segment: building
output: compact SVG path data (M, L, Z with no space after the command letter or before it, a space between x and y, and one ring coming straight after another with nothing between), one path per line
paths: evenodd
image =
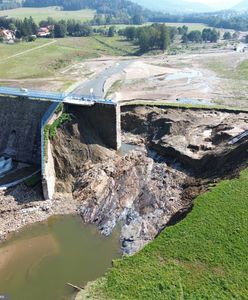
M14 42L16 38L15 36L15 32L7 29L1 28L0 29L0 38L2 38L4 42L11 43L13 43Z
M52 28L51 26L46 26L48 27L40 27L37 34L37 37L42 38L50 37L51 36L51 32Z

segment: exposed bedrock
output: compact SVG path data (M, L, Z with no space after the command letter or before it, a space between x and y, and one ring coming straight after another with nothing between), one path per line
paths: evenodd
M122 246L125 253L133 253L140 249L148 242L153 239L162 228L164 228L172 216L181 210L189 207L192 203L183 198L182 194L184 189L183 186L187 176L182 172L170 168L164 163L157 163L145 154L134 151L121 158L117 157L116 159L94 165L84 172L82 176L77 179L74 197L82 199L81 214L85 222L96 223L104 235L109 235L118 222L122 224L121 235Z
M202 191L206 190L209 182L214 182L225 175L231 175L234 169L240 167L240 163L246 161L247 156L245 139L229 148L227 142L232 137L247 129L246 113L238 114L214 111L169 109L142 107L125 107L122 113L123 142L140 146L122 156L111 150L107 149L96 128L91 127L87 120L74 115L73 121L63 126L52 144L57 178L57 192L70 191L79 204L79 211L84 221L96 224L103 234L109 235L117 224L121 224L121 240L124 253L131 254L139 250L159 233L168 224L172 223L191 208L193 199ZM204 159L210 168L205 168ZM216 157L213 163L210 161Z

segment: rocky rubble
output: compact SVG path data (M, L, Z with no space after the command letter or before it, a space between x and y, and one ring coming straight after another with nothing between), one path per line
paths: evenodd
M23 227L27 225L46 220L49 216L63 214L75 214L77 211L77 206L75 200L74 201L70 195L57 195L56 199L44 201L41 193L40 186L33 189L27 187L23 184L18 186L7 191L0 191L0 241L6 239L9 233L20 230Z
M166 165L166 163L157 163L146 154L139 151L132 151L123 157L117 157L113 160L93 165L87 170L82 170L82 175L77 181L75 187L74 198L80 199L81 203L80 212L85 222L94 223L99 227L102 233L108 235L118 223L122 224L121 237L123 251L128 254L133 253L139 250L147 243L154 238L157 234L168 222L175 213L189 206L188 202L181 201L183 191L182 187L185 181L186 175L182 172Z

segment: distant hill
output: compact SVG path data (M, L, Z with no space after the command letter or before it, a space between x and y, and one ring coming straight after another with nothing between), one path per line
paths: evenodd
M238 10L248 10L248 1L246 0L245 0L241 2L240 3L233 7L233 9Z
M174 11L181 12L208 12L213 11L213 8L212 8L207 5L201 3L195 2L189 2L182 0L158 0L154 1L150 0L133 0L133 2L135 2L147 8L154 10L158 10L162 12L176 12Z
M21 6L21 2L18 0L0 0L0 10L4 10L9 9L17 8Z

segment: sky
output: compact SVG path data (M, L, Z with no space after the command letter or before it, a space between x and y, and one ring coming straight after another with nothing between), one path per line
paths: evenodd
M210 5L211 7L222 8L229 8L241 2L241 0L186 0L189 2L198 2Z

